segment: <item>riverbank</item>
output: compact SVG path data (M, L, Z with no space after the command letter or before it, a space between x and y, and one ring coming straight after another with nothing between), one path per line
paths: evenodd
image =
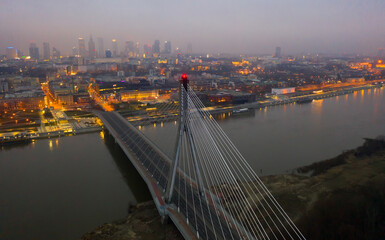
M0 145L9 145L21 143L26 143L34 141L38 139L51 138L66 136L89 133L101 131L103 129L102 124L99 119L95 117L92 113L88 113L85 115L76 115L78 112L85 113L80 111L71 111L69 117L64 111L56 110L51 110L52 114L50 119L45 118L43 113L39 123L17 126L2 127L0 130Z
M378 88L382 88L384 84L378 84L376 85L368 85L357 87L353 87L345 89L325 92L302 95L294 97L283 99L285 100L275 100L271 99L270 101L260 101L251 103L247 103L239 105L220 108L207 108L211 114L215 114L231 112L237 110L247 108L256 109L287 104L291 104L305 99L310 101L334 97L337 96L349 94L359 91L370 89Z
M146 239L157 240L166 239L183 240L183 238L176 227L172 224L167 224L165 225L161 224L161 218L153 201L142 203L131 207L128 216L124 219L102 225L90 232L82 236L81 240L137 240Z
M262 100L254 102L228 106L206 107L205 110L209 111L212 115L227 113L231 114L236 113L241 109L245 110L254 109L259 109L274 106L297 103L298 104L306 103L310 103L315 100L317 100L334 97L342 95L350 94L356 92L365 90L384 87L384 84L379 83L379 84L359 86L360 87L352 87L343 89L333 90L308 94L304 94L296 96L290 97L286 97L279 99L272 99ZM178 117L177 115L160 115L162 116L148 117L144 118L135 116L126 118L135 125L148 125L156 123L167 122L172 121L176 121Z
M363 145L355 149L347 151L334 158L323 161L297 169L302 174L292 174L265 176L261 178L271 192L308 239L381 239L385 234L385 142L383 137L375 139L366 139ZM101 239L109 240L126 239L166 239L163 234L164 230L170 231L170 239L178 239L177 230L172 224L166 225L161 225L159 215L153 205L147 203L145 206L138 205L126 219L112 223L102 225L95 230L82 236L82 240ZM139 228L134 224L139 224Z

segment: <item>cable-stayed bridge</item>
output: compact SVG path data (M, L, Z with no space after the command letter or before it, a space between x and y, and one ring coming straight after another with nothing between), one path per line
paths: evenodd
M169 157L141 132L138 127L131 123L117 112L101 112L97 113L110 133L126 154L146 183L151 193L158 210L163 219L171 219L186 239L305 239L301 233L244 158L205 107L190 86L186 75L182 75L179 87L179 100L178 104L165 105L158 110L159 116L174 118L177 111L178 131L174 155Z

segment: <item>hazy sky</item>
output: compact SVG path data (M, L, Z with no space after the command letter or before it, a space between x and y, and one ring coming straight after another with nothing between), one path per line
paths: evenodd
M375 54L379 47L385 47L385 0L212 0L45 0L0 0L0 53L5 53L6 47L11 46L22 49L27 54L29 43L33 39L42 50L42 42L48 41L52 47L56 47L63 53L70 53L70 49L77 44L77 37L85 37L87 43L91 33L95 39L103 36L105 48L111 48L111 38L117 38L120 50L124 45L124 41L131 40L152 44L155 39L172 41L172 48L179 47L185 50L188 42L193 44L193 52L260 53L273 53L275 46L281 46L284 54L307 52L339 53L348 52Z

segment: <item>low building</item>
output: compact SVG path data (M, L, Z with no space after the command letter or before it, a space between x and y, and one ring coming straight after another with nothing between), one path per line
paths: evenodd
M284 94L295 93L295 87L290 87L292 88L272 88L272 94L275 95L280 95Z

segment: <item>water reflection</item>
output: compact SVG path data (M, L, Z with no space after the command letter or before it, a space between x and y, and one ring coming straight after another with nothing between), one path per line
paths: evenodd
M213 116L215 120L220 121L225 120L231 118L247 118L254 117L255 115L256 109L248 109L247 111L238 113L230 112L220 113L211 115ZM210 117L211 119L211 116Z
M362 144L362 137L374 137L385 133L385 90L378 89L375 94L370 96L363 91L352 93L353 97L343 95L317 100L307 104L294 104L265 108L256 110L256 116L245 114L236 115L232 113L214 115L226 133L255 170L259 171L263 167L263 174L283 173L287 170L336 156L344 150L353 148ZM168 145L162 141L155 141L166 137L174 136L174 134L169 134L175 125L165 123L165 132L150 127L144 133L156 142L161 149L167 149Z
M105 145L106 145L108 150L112 156L114 161L125 181L128 186L131 190L136 199L136 202L130 202L129 205L133 205L137 203L148 201L152 199L149 191L146 184L140 175L120 147L116 144L114 139L107 131L103 131Z
M323 99L319 99L317 100L313 100L312 104L312 108L313 114L314 112L317 116L321 116L322 112L323 103Z

